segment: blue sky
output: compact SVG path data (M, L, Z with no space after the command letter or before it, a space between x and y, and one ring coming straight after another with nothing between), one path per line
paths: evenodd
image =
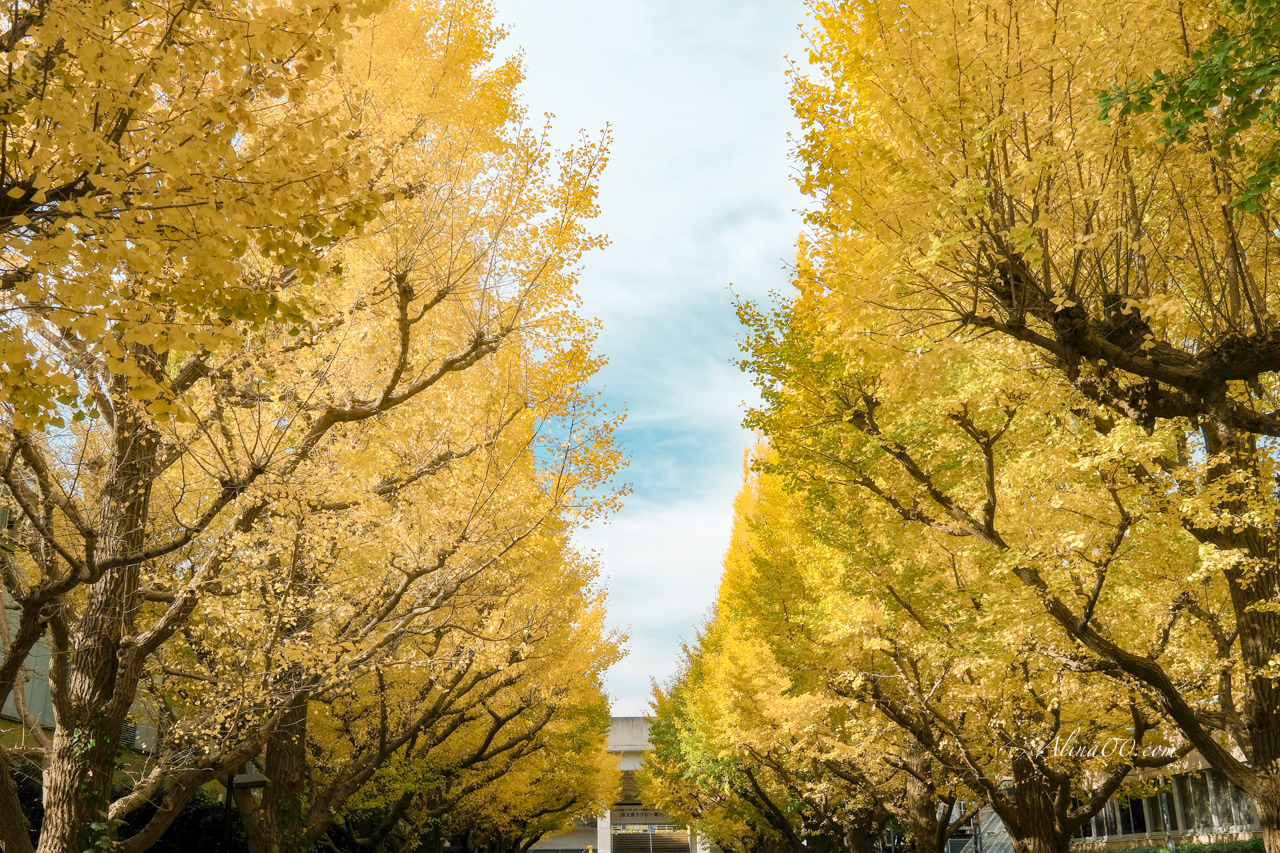
M583 532L578 541L601 556L609 595L610 625L630 633L630 655L610 671L606 684L616 716L646 713L652 677L664 682L674 673L681 637L690 639L712 606L731 526L732 502L742 480L742 453L752 437L741 428L744 401L755 399L750 383L733 365L738 331L729 288L749 298L764 298L770 290L785 290L804 201L791 181L788 132L796 130L786 97L786 57L803 60L801 0L497 0L499 17L512 28L507 48L523 47L527 74L523 97L532 117L551 111L561 144L610 124L615 141L601 189L602 215L597 224L613 244L588 259L582 281L584 311L604 321L598 347L611 359L596 383L612 406L629 412L620 436L631 461L624 478L635 487L625 506L610 522Z

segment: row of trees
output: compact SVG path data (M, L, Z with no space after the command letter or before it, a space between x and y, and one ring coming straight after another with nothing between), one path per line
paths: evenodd
M1003 820L1019 853L1063 853L1075 832L1116 792L1138 793L1159 769L1193 748L1254 801L1268 853L1280 852L1280 499L1276 461L1280 429L1276 207L1278 11L1274 2L868 1L811 3L813 74L793 77L793 104L806 129L798 149L804 188L818 201L799 249L793 293L771 309L743 303L745 368L756 377L764 402L748 419L765 436L744 489L715 614L672 684L658 690L648 796L733 849L861 849L891 817L907 828L917 851L936 851L975 806L988 803Z
M608 715L599 676L619 654L619 638L605 633L593 562L571 548L570 531L613 506L614 420L584 387L601 362L573 291L579 259L603 240L588 230L607 139L555 153L518 104L519 63L494 54L503 34L488 4L457 0L374 0L370 2L21 0L0 12L0 45L7 68L0 98L0 507L8 525L0 534L0 696L12 696L26 734L0 749L0 847L7 853L148 849L203 786L253 764L271 780L263 791L239 790L235 800L254 851L296 850L323 842L342 850L437 850L445 841L507 852L609 801L618 776L604 754ZM54 728L45 730L23 700L32 652L47 647ZM36 767L42 789L38 843L13 779L17 764ZM133 720L157 728L150 753L121 762L120 730Z

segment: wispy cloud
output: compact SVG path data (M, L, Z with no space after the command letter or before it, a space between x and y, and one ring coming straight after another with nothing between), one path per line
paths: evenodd
M638 714L647 709L650 677L665 680L675 671L680 637L690 638L714 601L741 471L741 452L750 437L741 429L742 402L755 399L751 384L735 367L737 326L727 287L751 299L785 287L803 202L790 178L788 132L795 130L786 95L786 54L798 59L805 52L796 28L805 15L801 0L498 0L500 17L513 25L512 42L524 46L528 77L524 96L532 114L555 112L557 133L568 142L581 127L593 132L610 123L615 140L601 192L603 214L597 225L611 236L612 246L588 260L583 278L584 310L605 323L598 346L611 360L596 383L613 405L630 413L620 436L633 461L625 479L635 484L632 499L611 523L583 532L579 542L600 552L609 584L611 624L631 628L631 655L608 675L615 713Z
M719 575L718 568L728 545L733 488L715 482L684 499L655 503L636 499L614 521L586 532L579 543L597 552L610 573L608 625L629 634L631 653L610 672L609 689L615 715L641 715L648 710L651 677L663 682L673 674L681 640L691 640L714 602Z

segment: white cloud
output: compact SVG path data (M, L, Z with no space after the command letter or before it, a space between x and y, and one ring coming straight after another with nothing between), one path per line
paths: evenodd
M610 671L608 685L616 713L639 714L648 708L649 678L667 679L676 667L680 637L690 638L713 603L741 472L741 450L750 437L741 429L741 401L756 399L748 379L732 367L737 330L727 287L752 299L784 288L801 219L792 211L804 204L790 177L788 132L796 129L787 100L784 53L798 59L805 53L795 26L805 17L802 0L498 0L499 18L513 25L511 43L524 46L528 77L523 96L532 116L555 112L555 138L569 145L581 127L592 133L611 123L615 142L602 184L600 229L611 235L611 247L587 259L582 280L584 311L605 322L598 346L611 360L597 382L614 406L626 405L630 419L619 434L633 461L625 477L636 491L612 523L582 533L578 541L599 550L609 579L611 625L631 627L630 657Z
M738 484L714 481L686 500L657 504L636 500L611 523L593 528L577 537L581 547L598 552L604 566L608 588L608 625L630 634L631 655L609 672L606 687L611 696L615 715L637 715L647 712L650 678L666 681L676 670L681 638L691 640L715 601L723 556L731 534L732 502Z

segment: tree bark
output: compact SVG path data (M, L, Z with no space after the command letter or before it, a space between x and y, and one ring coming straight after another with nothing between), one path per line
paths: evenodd
M303 801L307 780L306 748L308 692L300 691L291 696L279 725L272 730L267 739L264 773L269 781L263 791L260 805L251 811L243 810L250 848L255 853L294 853L308 846L304 838L304 823L305 815Z
M932 773L932 762L930 754L915 739L908 736L904 765L906 772L905 794L906 802L905 815L908 832L913 842L916 853L940 853L940 805L936 793L936 787L927 781Z
M1018 753L1012 762L1013 776L1013 790L1009 799L993 802L993 806L1004 822L1016 853L1069 853L1071 835L1059 825L1055 798L1048 782L1025 753Z
M0 814L0 850L4 853L33 853L34 847L30 839L30 825L21 808L17 791L4 750L0 747L0 801L6 804L5 814Z
M891 815L882 807L878 805L863 812L863 819L849 822L845 824L844 846L848 853L874 853L876 846Z
M875 849L875 844L879 836L879 832L875 830L870 830L860 827L846 827L845 848L851 853L872 853Z
M1258 786L1259 790L1249 793L1257 808L1262 837L1266 853L1280 853L1280 791L1277 791L1275 777L1271 776Z
M159 439L138 403L130 398L130 381L118 375L111 390L116 416L112 440L111 468L106 479L95 536L85 542L86 564L108 567L89 587L86 601L73 630L65 688L51 671L50 683L57 725L45 770L44 807L39 853L63 853L96 845L111 838L107 820L119 733L135 697L141 668L135 664L121 671L122 640L133 633L138 605L139 565L127 558L143 551L148 531L149 510ZM163 359L148 348L135 347L132 355L156 377L163 374Z
M44 778L44 818L40 836L39 853L63 853L67 851L84 849L105 835L106 826L105 817L109 802L114 752L114 741L101 742L104 716L100 715L83 727L58 727L55 732Z

